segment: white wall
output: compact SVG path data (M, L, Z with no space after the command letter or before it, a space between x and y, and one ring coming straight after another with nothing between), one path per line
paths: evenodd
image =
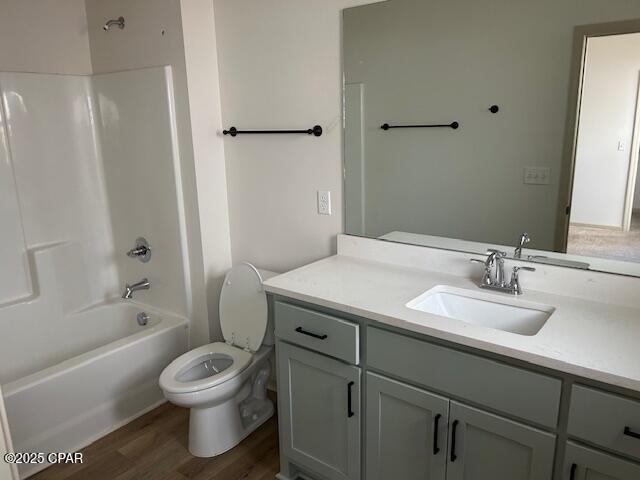
M335 235L342 230L342 183L341 58L340 29L342 8L370 2L353 0L282 0L275 2L260 0L214 0L222 105L222 119L225 127L260 128L309 128L316 124L322 125L325 131L321 137L293 136L239 136L225 140L233 262L250 261L260 267L278 271L288 270L335 252ZM333 216L317 215L316 192L319 188L332 192Z
M574 26L640 17L640 4L631 1L581 0L456 0L450 1L396 0L352 9L345 14L344 36L346 82L365 84L366 232L374 237L395 230L512 245L523 230L531 233L533 248L553 249L558 206L559 178L563 150L569 76ZM461 129L381 130L380 124L448 123L460 121ZM550 185L524 185L523 168L527 166L551 167ZM495 116L487 109L495 103L502 108Z
M31 0L0 0L0 71L54 73L86 74L91 72L91 62L84 0L57 0L53 1Z
M623 35L591 38L588 41L578 137L572 207L571 222L576 223L620 228L623 224L624 206L631 153L631 149L640 76L640 34ZM618 150L618 141L622 141L625 147L623 151Z
M189 98L189 106L196 177L207 299L212 339L221 339L222 335L219 327L218 312L219 294L226 272L231 266L231 249L225 161L223 141L219 133L222 128L218 64L213 3L211 0L181 0L182 23Z
M217 325L217 309L208 312L207 304L208 298L205 280L205 260L203 254L203 241L200 225L201 220L196 175L196 161L194 153L185 58L185 47L182 31L181 0L86 0L93 70L100 73L171 64L173 71L183 194L186 215L191 287L191 342L193 346L209 342L210 325ZM107 19L125 16L126 26L124 30L115 29L107 34L100 28ZM223 204L213 208L226 208ZM201 158L197 161L207 161Z

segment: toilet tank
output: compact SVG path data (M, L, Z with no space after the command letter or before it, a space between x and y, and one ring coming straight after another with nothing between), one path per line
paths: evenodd
M275 337L273 315L271 311L269 313L267 327L265 335L263 342L263 345L275 345ZM261 269L257 269L261 277L263 282L267 280L272 277L279 275L279 273Z

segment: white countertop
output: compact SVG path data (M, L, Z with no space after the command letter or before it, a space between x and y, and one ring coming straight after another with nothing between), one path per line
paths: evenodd
M267 280L264 287L269 292L366 318L388 325L506 356L541 366L640 392L640 309L535 291L525 290L522 301L544 304L556 309L541 330L535 336L525 336L492 329L410 309L405 304L429 289L439 285L478 290L474 281L465 277L345 256L336 255Z

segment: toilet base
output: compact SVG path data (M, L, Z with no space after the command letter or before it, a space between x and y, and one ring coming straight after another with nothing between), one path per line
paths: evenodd
M213 457L221 454L233 448L274 414L274 405L269 399L259 400L260 405L253 405L253 414L243 419L241 415L243 409L233 397L227 401L214 407L201 409L191 408L190 413L189 442L188 448L191 454L197 457Z

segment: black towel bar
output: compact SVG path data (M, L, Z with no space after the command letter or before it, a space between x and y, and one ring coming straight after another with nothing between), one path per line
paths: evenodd
M239 130L235 128L237 127L232 127L228 130L223 130L223 135L230 135L234 137L240 134L302 134L313 135L317 137L321 136L323 132L322 126L316 124L313 128L301 130Z
M387 123L383 124L380 128L386 131L390 129L403 128L447 128L458 129L460 125L455 121L449 124L429 124L407 125L390 125Z

